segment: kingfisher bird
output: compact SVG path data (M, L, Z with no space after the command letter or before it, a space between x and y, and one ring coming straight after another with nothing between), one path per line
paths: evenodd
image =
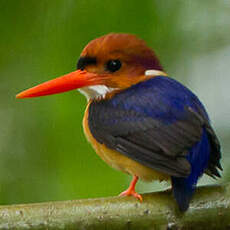
M142 201L142 196L135 191L135 186L139 178L145 181L164 180L172 182L172 192L180 210L187 211L199 178L205 173L214 178L220 177L219 170L223 170L220 163L221 154L219 141L211 125L207 112L197 96L181 83L167 75L153 50L147 46L145 42L134 35L122 33L111 33L90 41L83 50L77 63L77 70L68 74L46 82L17 94L16 98L25 98L49 95L77 89L86 96L88 102L83 119L83 124L85 135L97 153L106 163L115 168L133 176L132 180L128 189L119 195L124 196L133 196Z

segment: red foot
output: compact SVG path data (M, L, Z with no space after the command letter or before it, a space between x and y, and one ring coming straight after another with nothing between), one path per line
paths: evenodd
M120 194L119 196L132 196L140 200L141 203L143 200L142 196L135 191L135 186L138 180L138 178L139 177L135 176L134 177L130 184L129 188Z
M132 196L140 200L141 203L143 200L142 196L136 192L135 191L131 191L128 189L123 192L118 195L121 196Z

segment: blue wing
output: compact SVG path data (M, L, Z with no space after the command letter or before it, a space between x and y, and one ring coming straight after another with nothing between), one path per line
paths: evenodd
M213 130L210 125L209 119L204 107L199 100L191 91L175 80L167 77L159 77L160 76L137 84L126 90L115 95L112 99L92 102L89 109L89 127L96 140L149 167L172 176L172 182L174 190L174 195L182 210L186 209L191 198L193 191L198 179L205 171L212 176L220 176L216 167L222 168L219 163L220 157L220 148L218 140Z

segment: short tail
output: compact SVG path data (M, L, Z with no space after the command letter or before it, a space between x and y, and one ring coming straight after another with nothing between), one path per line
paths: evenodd
M172 188L174 197L176 200L178 205L181 212L185 212L189 207L190 202L192 198L195 188L195 187L188 186L188 185L185 178L180 178L172 177Z
M188 154L186 158L190 162L191 166L191 171L190 175L186 178L184 178L172 177L172 188L174 196L178 204L180 210L184 212L188 209L191 200L196 187L197 182L199 178L204 172L207 167L208 167L210 156L210 152L211 148L209 140L206 129L204 127L203 131L202 136L199 142L195 144Z

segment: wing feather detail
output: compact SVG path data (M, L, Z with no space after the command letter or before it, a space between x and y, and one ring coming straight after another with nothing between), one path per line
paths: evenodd
M89 111L89 127L92 134L97 141L104 144L108 147L115 150L144 165L172 176L179 177L187 177L190 173L191 167L186 157L193 146L200 141L204 126L208 134L213 151L207 171L210 175L218 176L218 172L215 167L221 168L219 163L220 155L220 148L218 140L209 122L208 116L203 106L198 99L192 92L175 80L165 77L157 77L150 80L138 84L116 95L111 100L94 101L90 104Z

